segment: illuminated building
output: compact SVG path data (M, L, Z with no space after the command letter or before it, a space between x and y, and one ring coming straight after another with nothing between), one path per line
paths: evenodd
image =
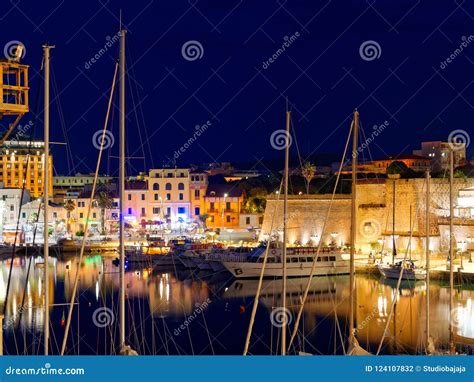
M0 181L8 188L22 188L23 181L25 180L26 184L25 188L29 190L31 196L36 198L43 195L44 169L44 142L36 141L23 141L13 140L11 141L6 141L2 147L1 156ZM48 160L50 179L49 183L50 187L49 194L52 194L52 154Z
M239 218L242 208L244 197L243 191L234 186L226 185L209 185L205 197L205 210L208 217L206 223L208 228L218 228L239 227Z
M148 186L149 218L153 220L164 221L170 221L171 223L182 222L186 222L191 218L190 183L190 169L177 169L165 168L163 169L153 169L149 170Z

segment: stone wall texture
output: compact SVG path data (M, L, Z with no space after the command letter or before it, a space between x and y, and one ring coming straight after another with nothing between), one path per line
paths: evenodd
M380 179L366 183L361 182L357 187L357 233L356 248L358 252L366 253L381 250L392 251L392 235L394 234L398 253L403 253L410 250L414 253L423 254L426 231L426 179ZM322 239L324 244L335 243L341 245L350 242L351 216L351 195L345 195L310 195L292 196L288 200L288 243L305 245L316 244ZM435 252L442 252L447 250L449 242L449 227L447 220L449 213L449 179L430 179L430 249ZM279 195L279 199L273 196L268 198L260 239L266 239L271 231L273 237L282 238L283 218L283 195ZM454 234L456 242L464 240L469 237L474 237L474 221L455 221ZM455 206L459 190L474 187L474 179L454 179L453 195ZM395 229L393 229L393 215L395 211ZM395 210L393 206L393 197L395 189ZM323 226L327 216L327 222L323 233Z

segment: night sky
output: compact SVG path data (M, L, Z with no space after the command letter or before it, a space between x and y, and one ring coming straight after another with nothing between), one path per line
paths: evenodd
M466 1L329 1L230 1L71 1L3 0L0 6L1 46L18 39L26 46L26 54L22 61L30 65L31 113L22 119L25 125L39 109L36 137L42 138L42 101L36 102L42 79L40 68L43 42L57 46L52 52L52 82L51 139L69 145L53 147L55 172L63 175L93 171L98 152L92 143L94 133L102 129L119 43L114 36L118 31L120 8L127 32L127 135L128 175L171 163L175 152L196 132L196 126L211 123L192 145L178 156L177 165L218 161L228 161L260 169L270 159L281 158L283 152L272 148L270 134L285 127L285 97L289 100L295 137L291 151L296 155L298 148L302 157L320 158L325 154L342 154L353 109L358 108L364 133L369 136L374 126L388 121L388 126L364 152L363 157L382 157L409 153L424 140L446 140L452 130L460 129L471 136L474 130L474 88L473 84L474 42L474 3ZM117 174L118 133L118 87L111 122L115 143L108 152L101 168L102 173ZM197 41L202 47L197 57L183 57L182 46L189 41ZM375 56L361 55L360 48L368 40L375 49ZM286 43L285 50L272 62L267 61ZM464 48L448 63L444 62L464 43ZM107 44L112 45L94 62L90 62ZM471 144L467 156L474 155Z

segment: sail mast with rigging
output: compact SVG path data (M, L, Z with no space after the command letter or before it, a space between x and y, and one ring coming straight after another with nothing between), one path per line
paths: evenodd
M350 258L350 286L349 291L350 295L349 318L349 346L351 347L355 342L354 308L355 298L355 253L356 231L356 199L357 195L356 191L357 175L357 159L358 137L359 114L356 108L354 112L353 123L353 139L352 162L352 177L351 200L351 235Z
M284 193L283 216L283 241L282 264L282 306L283 312L282 316L283 318L281 334L281 355L286 355L286 328L287 330L286 299L287 266L286 262L287 256L287 213L288 195L289 161L290 132L290 112L287 107L286 116L286 136L285 159L284 184Z
M125 39L126 31L121 28L120 35L120 58L119 62L120 78L120 131L119 135L120 139L119 186L119 206L120 210L119 229L119 245L120 267L120 348L122 352L125 347L125 253L124 236L125 232L124 228L124 218L125 182Z
M449 155L450 155L449 196L449 208L450 212L449 225L449 276L450 283L449 296L449 307L450 311L449 322L449 350L450 354L455 354L454 335L454 319L453 315L454 303L454 268L453 266L454 258L453 221L454 217L453 190L454 157L454 150L451 148Z
M49 326L50 322L49 315L49 269L48 265L49 259L49 226L48 222L49 206L49 118L50 96L49 88L50 84L50 50L53 46L46 44L43 45L44 63L44 162L43 164L44 168L43 173L44 178L43 182L44 202L44 223L43 227L44 241L44 310L44 355L48 355L49 351Z
M425 252L426 260L425 258L426 278L426 321L425 325L426 337L426 350L428 351L430 344L430 324L429 320L430 314L430 257L429 249L430 243L430 210L430 173L428 169L426 172L426 205L425 228L426 232L425 245Z

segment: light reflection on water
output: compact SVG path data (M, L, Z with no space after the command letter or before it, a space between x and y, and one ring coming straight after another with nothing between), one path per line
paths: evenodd
M160 270L145 268L126 272L128 342L142 354L241 354L258 280L232 280L228 274L211 275L178 269ZM374 277L357 275L356 321L359 343L374 353L384 333L391 306L393 293L397 301L385 335L383 352L391 354L408 353L421 353L425 342L426 284L422 282L402 286L401 290L394 293L395 283ZM48 283L42 282L43 266L39 258L32 263L27 282L28 259L21 257L14 260L9 297L4 322L6 352L15 354L18 346L20 354L25 351L21 343L24 339L27 346L26 353L32 354L42 347L28 347L29 342L41 341L43 326L43 290L49 288L51 304L65 304L71 298L78 259L72 258L61 261L54 258L50 260L51 277ZM93 312L106 306L117 313L119 274L111 259L98 256L86 256L79 267L78 307L73 314L71 342L68 348L72 354L114 354L118 320L116 313L112 325L105 328L97 328L92 321ZM348 276L334 278L320 277L312 280L294 351L302 350L315 354L344 354L341 338L347 338L348 292ZM281 305L281 280L264 280L250 351L254 354L272 354L278 347L278 327L272 326L269 318L271 311ZM430 291L431 311L430 319L431 333L438 346L446 346L449 339L449 288L439 283L432 283ZM471 286L455 290L454 327L457 342L474 345L474 292ZM287 304L294 322L308 278L287 280ZM64 331L64 318L67 314L67 306L56 306L50 310L54 339L51 351L57 354ZM10 262L6 261L0 265L0 303L4 306ZM77 342L79 335L81 339L79 352Z

